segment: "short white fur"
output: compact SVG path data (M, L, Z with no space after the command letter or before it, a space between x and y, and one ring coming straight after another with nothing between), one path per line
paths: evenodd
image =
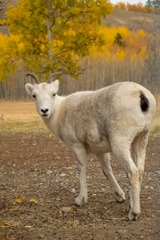
M130 207L128 216L130 220L136 220L140 214L140 192L145 159L146 149L149 129L153 118L156 107L156 102L154 96L145 88L138 84L131 82L122 82L94 91L79 92L63 97L57 95L59 84L58 80L51 83L42 83L33 85L29 83L25 86L27 93L35 99L37 110L49 130L63 141L69 148L73 150L76 156L77 160L80 177L80 191L79 195L75 200L76 204L80 206L88 201L86 177L86 167L87 155L90 153L95 153L101 162L102 169L105 175L109 180L116 194L116 198L119 203L125 201L125 194L114 177L110 163L110 153L112 152L120 163L125 171L129 179L130 189ZM143 94L148 100L149 105L146 111L142 111L140 104L140 94Z

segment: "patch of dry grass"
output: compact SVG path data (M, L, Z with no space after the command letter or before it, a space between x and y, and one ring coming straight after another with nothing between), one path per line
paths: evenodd
M11 133L24 132L32 132L47 133L47 130L42 122L38 121L2 121L4 122L0 122L0 133L6 133L13 132Z
M41 132L46 131L45 127L41 119L37 114L34 102L29 102L31 101L26 102L20 101L0 101L0 132L21 132L34 131Z
M3 120L6 121L40 121L40 118L37 113L36 110L34 102L26 101L28 102L20 101L0 101L0 117L3 116Z
M24 132L31 131L47 133L47 131L41 119L38 115L35 106L34 102L28 101L27 102L23 101L0 101L0 132ZM160 94L156 96L157 104L157 108L154 120L151 129L151 135L159 135L160 133Z
M153 123L151 129L151 135L155 136L156 135L160 135L160 94L158 94L154 97L156 97L157 105L157 107Z

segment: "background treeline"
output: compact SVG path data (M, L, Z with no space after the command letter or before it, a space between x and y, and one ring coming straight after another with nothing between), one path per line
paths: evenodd
M115 59L110 60L104 57L100 57L96 58L88 57L83 61L83 65L85 69L84 73L80 75L79 79L72 78L66 75L62 77L60 88L60 94L65 95L76 91L85 90L92 90L100 88L115 83L119 81L131 81L139 83L151 90L152 92L157 93L160 91L159 67L160 61L160 54L156 60L156 65L154 65L154 55L147 62L143 62L137 58L131 61L128 57L121 61L118 61ZM0 83L0 99L9 99L13 100L20 99L27 99L28 97L24 89L25 82L32 82L31 80L25 77L26 72L24 68L20 66L15 75L11 75L9 81L4 81Z
M36 3L40 3L38 10L42 7L42 0L36 0L32 10L36 13L33 19L29 19L28 25L22 27L27 21L23 21L24 15L30 14L26 6L20 4L21 10L11 7L9 13L8 18L3 13L1 16L1 24L0 45L0 99L26 99L27 97L24 88L25 83L32 80L25 77L27 71L33 71L40 77L41 81L45 80L50 72L59 70L62 66L65 70L61 76L60 93L67 94L81 90L94 90L111 84L120 81L132 81L137 82L145 86L155 93L160 91L160 22L160 17L158 14L154 19L152 14L140 14L136 13L128 14L128 11L119 10L113 11L112 5L106 5L107 12L114 12L108 17L103 17L102 24L97 24L93 32L89 29L93 29L91 12L87 23L79 24L79 19L76 19L75 29L80 29L80 34L76 35L72 24L69 20L64 32L57 31L63 28L66 21L66 16L63 9L62 14L63 22L61 22L60 13L57 16L57 24L54 26L52 21L53 28L51 32L40 23L45 23L45 19L37 9ZM145 16L146 23L144 28L138 29L137 24L139 21L143 21L143 16ZM54 45L48 44L48 33L56 38L51 39ZM76 5L71 14L76 11L76 18L81 13ZM102 20L100 13L94 5L96 1L92 1L94 11L99 15ZM85 46L87 31L89 32L89 41ZM34 3L30 0L20 0L23 4L29 2ZM78 75L74 76L75 71L81 72ZM20 26L16 21L20 17ZM40 28L32 23L40 24ZM58 62L55 61L55 56L57 56ZM27 11L22 11L24 6ZM132 18L132 26L129 25ZM77 1L69 2L73 4ZM89 16L84 15L84 19ZM8 25L10 30L8 33ZM115 19L118 21L116 24ZM57 1L51 1L52 3ZM53 4L51 9L53 10ZM44 39L44 33L46 34Z
M115 6L117 9L122 10L138 12L147 13L151 13L160 14L160 1L158 0L147 0L145 4L145 6L142 2L134 3L136 4L126 3L122 1L118 2Z

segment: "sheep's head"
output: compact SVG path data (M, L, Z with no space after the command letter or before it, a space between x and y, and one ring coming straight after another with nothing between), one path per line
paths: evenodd
M37 83L31 84L32 83L27 83L25 86L25 88L28 94L31 95L34 100L35 100L37 111L42 118L49 118L54 112L55 101L59 86L59 80L56 80L52 82L50 81L53 80L53 75L51 75L48 82L39 83L38 78L33 74L27 74L27 76L31 76L35 81Z

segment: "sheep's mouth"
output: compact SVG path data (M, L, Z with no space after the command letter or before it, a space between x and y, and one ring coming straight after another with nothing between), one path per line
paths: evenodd
M49 114L45 114L41 115L41 116L45 118L49 117Z

